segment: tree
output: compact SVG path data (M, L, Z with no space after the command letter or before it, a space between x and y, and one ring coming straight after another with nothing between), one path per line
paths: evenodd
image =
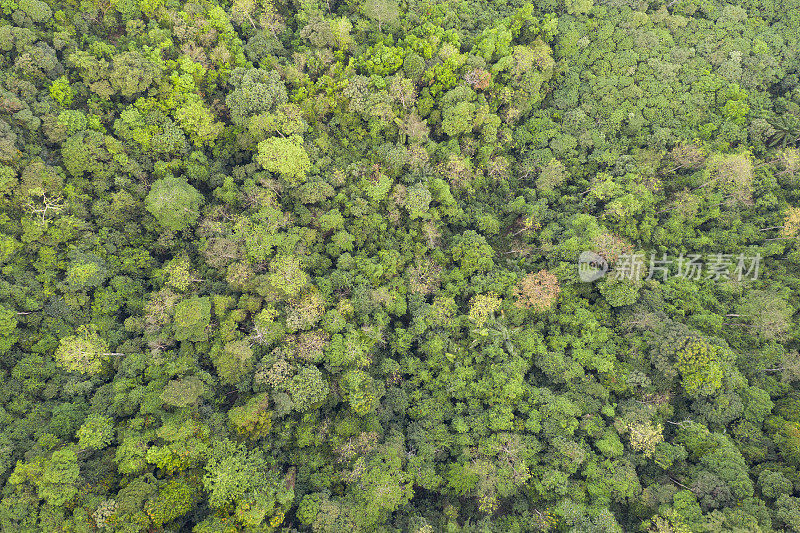
M56 506L62 505L73 497L77 492L77 483L79 476L79 467L76 453L72 450L64 449L54 452L44 466L38 486L39 496L43 498L49 503Z
M550 308L553 306L561 290L557 277L546 270L542 270L538 272L527 274L518 284L515 288L515 294L517 297L516 305L522 308L533 309L540 312Z
M110 520L117 512L119 507L115 500L109 499L110 500L105 500L100 503L94 513L92 513L92 517L98 528L104 528L108 523L110 526Z
M300 298L291 300L286 319L286 324L290 331L308 330L318 323L325 311L325 303L319 292L313 291Z
M770 368L763 370L766 372L781 372L782 381L787 382L800 381L800 354L796 351L786 351L781 357L780 365L776 368Z
M165 387L161 394L161 400L167 405L180 408L196 404L200 398L206 392L206 388L202 380L195 376L190 376L169 381Z
M789 332L794 309L790 306L782 295L772 292L758 290L748 291L746 297L739 306L738 313L752 324L754 330L765 338L771 340L778 340L785 339Z
M36 23L42 23L49 20L52 15L52 11L46 3L39 0L21 0L18 4L21 10Z
M494 251L483 236L472 230L467 230L462 234L454 238L454 242L450 249L450 253L453 259L459 262L461 270L466 277L477 272L485 272L491 269L494 265L493 259Z
M288 102L287 91L277 72L263 69L253 69L235 68L232 72L228 81L233 88L226 97L226 103L231 115L232 122L236 125L244 127L249 125L250 119L258 115L271 112L279 106Z
M442 127L442 131L450 137L456 137L463 134L471 132L475 126L475 116L477 111L477 107L474 103L467 101L461 101L451 107L444 108Z
M475 324L479 328L485 324L489 318L494 316L494 312L500 308L502 301L496 294L492 293L486 294L478 294L472 297L470 301L469 317Z
M279 256L272 260L270 264L270 268L269 281L272 288L285 298L289 299L297 296L305 289L309 286L310 282L308 275L303 271L300 260L293 256Z
M153 437L141 434L135 431L131 431L120 435L120 441L115 451L115 458L119 472L125 475L134 475L142 473L147 466L146 457L149 443Z
M382 392L373 378L368 374L361 370L350 370L343 375L339 383L339 385L353 411L363 417L376 409L378 404L378 400Z
M208 339L208 334L207 329L210 323L211 317L211 301L209 297L193 297L180 302L175 308L174 323L175 339L179 341L203 341Z
M111 85L125 97L130 99L135 95L144 92L152 84L158 82L161 73L156 64L152 63L137 51L129 51L116 55L113 59L113 66L109 78Z
M180 126L187 134L195 146L201 148L214 142L220 136L224 129L224 125L220 122L216 121L213 112L209 110L204 101L197 95L192 93L187 95L183 104L175 111L174 115L177 122Z
M111 162L111 155L108 150L106 139L97 131L81 131L71 136L64 142L61 152L66 170L73 176L81 176L88 173L98 178L105 177L114 166Z
M771 147L780 146L785 149L788 145L794 145L800 142L800 119L794 115L787 113L783 115L767 121L774 131L769 138L768 145Z
M800 499L783 493L778 499L776 503L777 515L783 524L788 528L796 530L800 530Z
M793 490L793 483L778 471L764 470L758 475L758 484L764 496L771 499L777 499L783 494L790 495Z
M205 201L204 197L184 179L169 176L156 181L151 187L145 201L146 208L164 228L176 231L180 231L186 229L196 222L199 216L199 210Z
M399 20L400 14L397 0L367 0L363 8L364 14L368 17L378 22L378 31L382 33L382 24L394 24Z
M305 182L308 173L311 168L311 163L307 152L303 147L301 137L294 135L288 138L278 137L272 137L258 144L258 154L253 159L267 170L279 175L289 187L295 187Z
M247 527L256 527L267 521L273 528L281 522L284 514L294 498L294 493L270 465L260 449L249 450L243 445L224 439L215 442L211 456L205 467L206 473L203 479L204 486L209 493L208 501L212 508L223 509L231 505L235 506L234 515L240 523Z
M539 176L536 180L536 188L545 193L548 193L553 191L559 187L569 178L569 174L566 170L562 162L556 159L552 159L544 168L542 168Z
M379 447L372 453L359 476L358 482L361 489L356 493L357 509L360 514L365 515L367 524L377 522L409 502L413 494L412 482L409 476L403 469L403 455L405 451L405 444L402 437L395 433L389 437L383 445Z
M784 222L781 228L780 236L787 238L796 238L800 232L800 208L789 207L784 216Z
M707 508L719 507L729 505L735 498L742 499L752 496L754 488L752 481L748 475L747 464L739 451L725 435L713 434L710 438L710 451L701 456L699 462L702 468L691 485L701 504Z
M226 343L223 348L213 355L213 359L217 372L223 383L232 385L236 383L246 374L252 370L254 364L253 357L253 351L247 340L242 339Z
M621 307L634 304L638 300L641 287L641 281L637 279L634 280L630 279L610 277L606 276L598 285L600 292L612 307Z
M658 444L664 441L663 432L663 425L659 424L653 424L650 422L635 422L628 427L631 448L637 451L641 451L645 457L651 457L654 453Z
M297 374L293 376L287 385L287 390L290 395L294 408L299 411L305 411L322 402L327 398L329 391L329 386L323 375L316 366L304 366Z
M603 455L610 458L621 457L624 452L624 447L617 433L613 430L609 430L604 433L602 438L596 441L595 445Z
M29 463L18 462L16 468L9 478L9 482L15 485L27 482L36 486L39 497L46 500L50 505L57 506L63 505L70 500L78 493L79 467L76 453L70 449L62 449L53 452L48 459Z
M78 442L79 446L83 449L90 449L99 450L105 448L112 442L114 435L114 429L113 420L109 417L93 413L89 415L77 432Z
M83 261L79 259L71 264L67 269L65 281L70 288L76 291L95 289L103 283L108 277L107 272L100 261L88 259Z
M181 255L172 259L164 268L167 275L167 280L166 284L170 287L178 291L184 292L190 287L193 282L197 282L202 280L197 279L198 275L192 268L190 259L185 255Z
M573 14L581 14L588 13L591 9L593 5L593 0L564 0L564 4L568 13Z
M407 189L404 204L405 208L407 209L412 220L420 218L425 219L430 218L428 212L432 198L431 192L426 184L422 183L418 183Z
M16 313L0 305L0 355L5 353L17 342L16 327L18 322Z
M279 312L272 307L266 307L257 315L253 319L253 332L251 336L254 343L262 345L269 346L275 342L281 340L287 333L286 328L282 321L276 320L279 316Z
M144 510L148 517L152 520L155 525L159 527L188 513L194 506L199 496L199 491L194 487L182 480L177 479L173 479L168 481L159 489L158 494L150 498L145 505Z
M707 163L713 170L713 177L712 181L722 193L730 196L736 200L745 203L752 203L753 183L753 166L749 152L713 158Z
M78 327L76 334L65 337L61 339L55 353L56 362L69 371L90 374L100 373L111 355L118 355L110 352L107 344L98 334L95 327L83 325Z
M674 167L668 169L669 172L674 172L681 169L696 170L701 168L706 159L706 155L702 149L694 144L681 143L676 145L669 151L668 160Z
M714 394L722 385L722 380L724 373L724 354L723 349L700 340L692 339L687 342L685 346L676 353L676 360L675 367L681 372L683 388L690 397L704 396Z
M233 428L239 433L253 440L259 439L267 435L272 426L272 412L268 409L270 405L269 399L267 393L262 393L251 397L245 404L232 408L228 413L228 417Z

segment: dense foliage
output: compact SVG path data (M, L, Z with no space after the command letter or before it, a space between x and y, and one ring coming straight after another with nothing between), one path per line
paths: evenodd
M800 84L800 0L542 0L535 4L481 0L67 0L0 0L0 530L11 532L471 532L800 532ZM583 251L592 251L618 273L635 252L645 257L716 256L716 270L678 277L677 265L581 283L576 262ZM729 276L739 257L761 257L757 275Z

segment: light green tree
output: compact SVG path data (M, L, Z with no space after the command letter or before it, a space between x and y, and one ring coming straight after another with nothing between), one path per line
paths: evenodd
M70 371L91 374L100 373L111 355L119 355L109 351L108 345L98 334L95 327L83 325L78 328L76 334L65 337L61 339L55 353L55 359L59 365Z
M176 231L184 230L193 224L199 216L199 210L205 201L203 196L183 178L167 177L153 183L145 200L146 209L154 216L163 227Z
M300 260L293 256L278 256L270 264L269 282L272 288L285 298L289 299L297 296L310 285L310 281L309 277L302 268Z
M274 137L258 143L258 153L255 157L255 161L268 171L278 174L291 188L304 183L311 166L311 162L307 152L303 147L301 137L294 135L288 138Z

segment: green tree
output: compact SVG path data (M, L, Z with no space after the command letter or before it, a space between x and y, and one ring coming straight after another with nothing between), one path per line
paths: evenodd
M17 342L16 327L18 322L16 313L0 305L0 355L5 353Z
M785 477L784 475L777 471L763 470L758 477L758 484L762 493L766 498L775 499L779 498L783 493L788 495L792 493L793 486L790 480Z
M112 67L109 78L112 87L118 91L126 98L130 98L137 94L142 93L151 85L158 82L161 75L159 67L144 57L137 51L129 51L117 55L113 58Z
M27 482L36 486L39 497L47 501L50 505L61 506L73 498L78 492L79 470L78 459L76 453L70 449L62 449L53 452L47 460L40 459L32 463L18 462L16 468L9 478L9 482L16 485Z
M256 440L267 435L272 426L272 412L268 409L270 405L269 399L267 393L262 393L252 397L244 404L233 408L227 413L231 424L237 432L251 439Z
M287 390L290 396L295 409L299 411L305 411L322 402L327 398L329 391L329 387L328 383L319 369L315 366L304 366L296 375L292 377L287 386Z
M180 408L196 404L200 398L206 391L206 387L202 380L195 376L189 376L169 381L165 387L161 394L161 400L167 405Z
M791 320L794 310L787 302L785 298L778 294L759 290L748 291L747 296L739 306L738 312L752 324L755 331L767 339L785 339L788 333L791 325Z
M405 208L409 211L409 215L412 220L420 218L425 219L430 217L428 212L432 198L431 192L426 184L422 183L418 183L407 190L404 204Z
M78 439L79 446L83 449L90 449L99 450L105 448L112 442L114 435L114 429L113 420L109 417L97 414L90 414L78 430L76 435Z
M44 466L38 486L39 496L43 498L49 503L56 506L62 505L77 494L77 484L79 476L79 467L76 453L72 450L65 449L54 452Z
M714 394L721 386L724 373L724 352L721 348L693 338L680 350L676 354L676 361L675 365L681 374L683 386L687 394L691 397Z
M212 508L223 509L231 505L235 506L234 515L245 527L256 527L264 523L274 527L283 520L283 516L294 497L293 491L286 486L282 477L277 474L259 449L249 450L243 445L238 445L226 439L215 442L212 455L205 467L206 473L203 480L204 485L209 494L208 502Z
M233 88L226 97L226 103L230 111L232 122L239 126L248 126L251 118L274 110L278 106L288 102L287 91L277 72L264 69L252 69L236 68L232 72L228 81Z
M213 359L217 372L223 383L230 384L235 384L244 376L251 371L254 365L253 356L253 350L248 341L242 339L226 343L220 352L214 355Z
M211 300L207 297L193 297L180 302L175 308L174 325L175 339L181 341L203 341L208 339L208 334L207 330L211 320Z
M198 489L182 480L174 479L166 482L159 490L158 494L150 498L145 505L144 510L148 517L152 520L155 525L159 527L172 521L190 512L194 506L200 495Z
M309 275L305 273L299 259L293 256L278 256L270 264L270 268L269 281L272 288L285 298L293 298L297 296L310 285Z
M463 234L456 236L450 249L450 253L453 259L459 262L461 270L466 277L477 272L485 272L490 270L494 265L493 259L494 251L483 236L471 230L467 230Z
M353 411L362 416L366 415L376 409L381 391L374 379L365 372L361 370L351 370L343 375L339 385L344 393L347 400Z
M190 94L185 97L186 101L176 110L174 115L177 122L180 126L188 135L194 145L200 148L212 144L221 134L224 130L223 123L216 121L214 113L210 110L202 99L197 94Z
M393 24L397 23L400 17L400 13L397 0L367 0L363 8L364 14L368 17L378 22L378 31L381 33L383 24Z

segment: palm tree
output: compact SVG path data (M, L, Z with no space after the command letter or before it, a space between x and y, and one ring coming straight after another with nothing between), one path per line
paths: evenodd
M800 141L800 118L794 115L788 113L767 121L775 131L768 140L768 147L774 147L780 145L783 149L789 145L793 145Z
M513 327L509 328L504 317L497 319L493 315L484 327L473 329L472 332L477 338L472 342L471 347L486 343L491 344L492 346L504 348L506 352L513 356L517 355L519 351L512 337L519 333L522 327Z

